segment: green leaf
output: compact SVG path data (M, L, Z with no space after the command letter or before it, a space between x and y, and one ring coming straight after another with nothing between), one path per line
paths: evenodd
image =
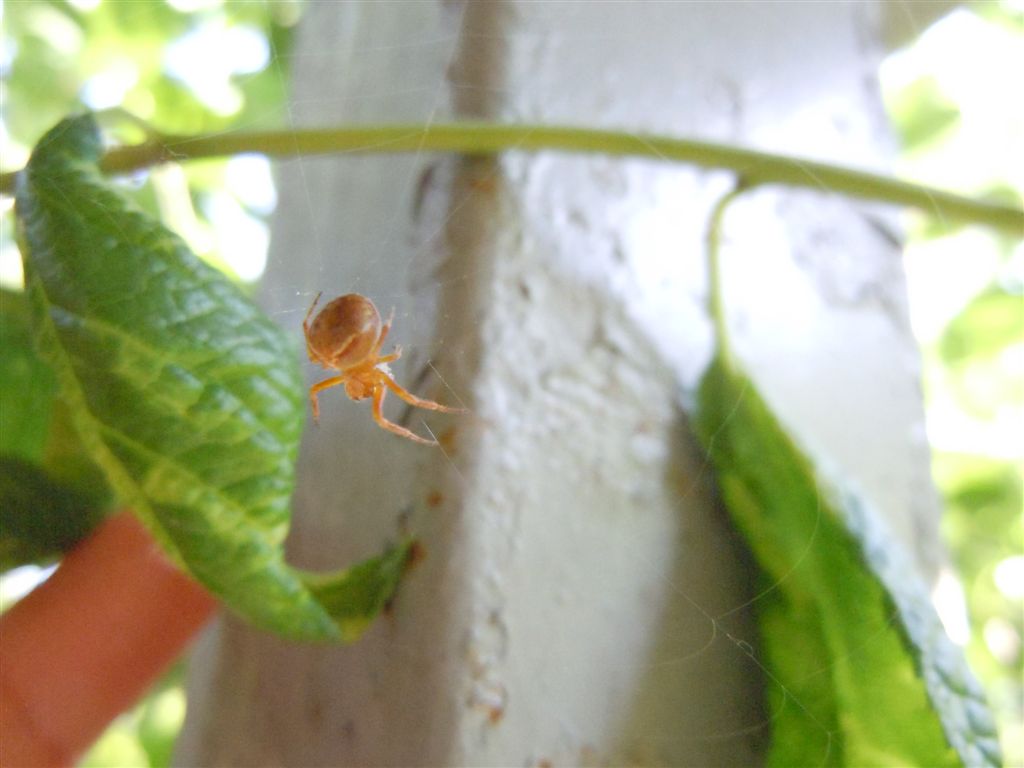
M343 579L333 575L325 577L314 574L304 574L304 580L318 600L332 616L340 629L343 639L351 641L358 638L373 618L385 608L401 577L414 558L414 541L407 540L401 544L378 557L358 564L346 572Z
M725 502L766 577L757 600L765 661L775 693L772 705L774 738L768 761L774 765L999 765L1000 757L993 725L982 695L959 649L947 638L920 579L898 541L888 532L883 519L855 495L825 482L775 418L747 376L717 357L701 380L696 417L697 432L714 465Z
M0 289L0 571L31 563L40 565L55 559L85 536L102 518L106 503L105 484L90 473L89 460L80 453L77 440L67 439L65 411L56 400L57 384L53 371L38 355L32 342L28 301L23 293Z
M57 481L40 467L17 457L0 455L0 571L27 564L43 564L58 557L87 535L104 516L91 498Z
M14 456L37 462L42 458L53 410L56 383L52 370L40 359L32 344L28 302L23 294L0 289L0 455Z
M377 576L370 580L363 569L312 577L288 566L283 555L298 442L304 416L304 392L295 349L287 337L226 278L196 258L178 238L110 192L99 175L100 137L91 115L63 120L40 141L17 185L16 210L37 345L55 372L61 393L81 441L123 503L131 507L171 555L234 610L258 626L298 639L350 639L356 616L368 621L397 585L395 561L404 559L404 546L364 567ZM317 593L343 596L322 604Z
M960 118L960 113L955 102L943 92L939 83L934 77L924 75L902 89L890 99L890 112L894 123L901 135L903 147L911 149L934 140L957 124Z
M1019 293L1013 293L993 285L973 299L948 325L939 343L939 350L947 365L961 363L970 358L995 357L1013 344L1024 344L1024 297Z
M933 475L946 503L943 531L972 600L972 617L977 625L983 626L985 618L983 604L1001 603L1005 598L998 590L990 572L994 563L1020 554L1022 522L1021 511L1024 507L1024 483L1020 461L983 456L937 452L933 457ZM987 601L981 600L980 595L986 593L992 597Z

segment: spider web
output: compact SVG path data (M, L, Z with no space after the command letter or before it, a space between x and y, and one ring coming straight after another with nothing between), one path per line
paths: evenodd
M750 566L715 500L710 471L688 434L683 407L710 353L702 246L708 210L729 179L646 161L544 156L470 161L420 152L404 156L297 158L279 166L281 197L262 294L267 309L297 333L313 296L361 292L396 318L388 341L403 348L395 379L420 396L474 409L471 418L429 415L390 402L389 418L442 441L435 452L376 429L366 408L334 389L321 396L322 424L309 432L302 452L291 556L301 567L328 568L369 555L403 529L420 536L428 557L403 589L393 615L361 645L327 656L310 648L269 652L249 635L219 665L260 665L276 696L244 702L252 711L224 739L246 739L268 713L290 725L280 739L298 763L343 753L356 762L400 762L413 756L496 762L747 762L762 748L775 713L764 709L761 686L780 686L763 665L750 609L768 593L747 583ZM624 15L622 3L543 2L517 6L397 3L313 4L290 60L273 64L294 81L282 120L291 126L394 121L426 126L455 116L588 125L695 136L877 166L880 115L843 104L851 94L871 105L862 89L868 19L863 10L794 4L759 13L740 6L685 5L695 21L684 28L683 4L650 4ZM877 222L839 202L807 194L760 192L729 216L725 283L738 345L771 401L805 444L819 447L888 507L914 509L927 473L924 444L893 445L892 434L915 429L915 380L898 372L909 341L891 268L895 254L880 245ZM801 57L787 56L777 47L796 18L808 28ZM401 744L353 745L344 734L378 728ZM933 502L925 495L899 534L908 541ZM310 723L309 700L329 710L331 727ZM429 739L454 728L462 742L447 748ZM785 699L817 722L812 708L784 689ZM836 253L880 253L835 266ZM217 708L227 708L233 694L213 688ZM820 723L825 764L833 735ZM212 721L206 704L190 727ZM193 686L207 687L202 662ZM310 366L309 384L326 375ZM310 744L311 733L333 744Z

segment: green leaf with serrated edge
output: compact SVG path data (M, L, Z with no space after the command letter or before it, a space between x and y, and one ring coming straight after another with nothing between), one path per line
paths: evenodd
M26 564L43 564L55 559L85 537L102 518L103 514L90 497L56 480L41 467L18 457L0 455L0 571Z
M97 166L102 149L95 122L89 115L62 121L41 140L17 183L16 210L37 345L56 373L61 394L84 445L122 501L137 513L172 557L236 611L257 626L297 639L340 640L344 631L313 592L330 583L343 595L350 571L312 577L287 565L283 555L298 442L303 422L304 390L294 349L285 334L224 277L197 259L178 238L130 206L105 186ZM377 604L390 595L395 580L384 577L373 583L384 593L377 602L361 598L360 605ZM367 565L392 572L391 554ZM344 604L331 606L350 627L353 617Z
M749 379L731 363L717 357L701 380L695 421L698 435L713 462L725 502L766 576L766 589L753 604L766 615L761 625L766 665L773 685L779 688L772 711L774 739L769 755L771 765L999 765L1000 758L994 728L982 694L959 650L946 636L920 578L879 515L849 491L838 491L823 479L777 421ZM798 733L825 735L803 740Z

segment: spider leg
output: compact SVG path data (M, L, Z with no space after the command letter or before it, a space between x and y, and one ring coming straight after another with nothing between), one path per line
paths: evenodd
M423 438L407 429L396 424L386 419L383 414L382 407L387 391L385 387L377 386L374 391L373 398L373 417L376 423L382 428L395 434L419 443L429 445L437 445L436 441Z
M384 324L373 351L373 355L377 355L382 347L388 334L394 318L394 309L393 307L388 318L388 319ZM400 347L398 353L400 356ZM392 359L397 359L397 355L396 357Z
M314 352L310 344L309 337L309 332L310 326L309 319L313 312L322 294L322 290L316 296L303 321L303 327L307 353L308 358L312 362L322 362Z
M319 416L318 393L329 388L343 383L347 377L345 376L335 376L317 383L311 387L309 392L314 421L318 422Z
M413 406L425 409L449 413L467 413L468 409L446 406L442 405L433 401L422 399L412 394L403 388L388 376L383 376L383 383L399 397L406 402Z
M309 308L303 322L304 329L308 331L308 323L309 319L318 303L320 298L322 295L322 291L317 294L312 304Z

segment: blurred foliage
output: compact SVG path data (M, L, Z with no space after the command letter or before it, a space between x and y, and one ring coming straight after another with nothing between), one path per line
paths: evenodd
M927 415L933 446L933 474L945 503L943 530L961 578L972 623L967 655L984 683L997 717L1007 765L1024 765L1024 611L1020 595L996 579L999 569L1024 568L1024 438L1020 429L1024 421L1024 244L987 233L972 233L968 241L935 220L914 228L907 244L910 276L911 310L922 346ZM883 67L882 81L888 109L903 141L900 165L903 174L917 180L1015 201L1019 206L1024 190L1021 164L1010 162L1014 151L1019 157L1024 141L1024 100L1010 98L1024 62L1024 16L1019 3L972 3L941 20ZM956 241L956 265L945 258L945 248Z
M934 351L943 369L935 375L941 376L955 399L971 417L984 421L995 421L1004 412L1024 413L1024 365L1013 365L1013 358L1024 354L1024 294L1010 287L990 284L984 291L975 296L959 315L948 324Z
M80 768L119 768L123 766L161 768L170 766L175 741L184 721L186 707L183 668L180 663L166 673L144 700L137 707L121 716L109 727L80 764Z
M0 171L23 167L31 146L60 119L82 109L123 109L159 131L184 134L282 126L286 117L287 66L293 29L302 11L298 0L262 2L221 2L217 0L152 0L137 2L35 0L5 3L0 33L4 55L0 60L0 103L3 107L0 134ZM226 160L183 167L183 183L162 185L181 176L150 174L150 184L128 179L125 190L138 203L184 237L202 258L232 273L218 246L231 241L217 232L228 223L212 221L209 210L227 208L260 222L269 210L253 210L243 196L226 193ZM0 232L0 245L5 257L0 266L0 279L11 287L14 245L10 212L5 207ZM106 126L128 140L139 140L139 130L128 120L109 116Z
M301 12L301 3L291 0L263 2L221 2L217 0L154 0L143 2L36 0L4 3L0 42L0 164L5 171L22 167L37 139L64 116L86 109L122 108L161 132L185 134L257 128L277 128L286 121L285 92L292 32ZM254 206L231 186L228 162L210 162L169 169L122 181L124 192L183 236L207 261L231 273L217 245L231 240L230 227L246 216L259 224L273 206ZM53 388L50 374L23 352L20 295L3 291L0 358L6 372L17 371L38 397L40 407L22 415L29 427L40 419L54 419L48 444L36 445L5 429L3 452L61 469L49 479L6 471L7 479L45 481L57 489L73 475L76 486L91 469L67 458L78 453L68 438L59 404L53 414L47 399ZM83 760L85 766L167 766L186 711L181 667L171 671L138 706L118 719ZM0 279L8 288L20 289L20 264L13 241L13 218L6 200L0 225ZM105 125L123 140L138 141L142 134L130 120L110 114ZM233 221L220 221L208 211L237 211ZM2 590L5 605L15 596L17 588ZM26 435L45 434L45 430L25 428ZM0 407L11 392L0 391Z
M48 1L7 3L5 10L3 46L13 54L5 64L4 97L9 104L32 104L32 109L4 110L5 127L12 140L26 147L32 146L42 133L81 104L96 109L121 107L161 130L174 133L212 132L257 123L280 122L286 78L280 63L287 60L291 31L298 17L299 5L286 2L247 3L237 2L173 3L177 6L201 6L192 12L178 10L168 2L69 2ZM263 40L268 54L261 68L251 71L252 61L221 63L217 51L209 51L202 64L204 79L224 79L213 88L207 84L201 96L182 72L188 68L177 60L189 55L188 40L215 46L217 38L238 30L250 31ZM223 99L210 98L209 93L222 93Z
M922 144L938 138L946 131L955 130L960 118L960 113L955 103L947 98L933 76L923 75L905 87L899 97L893 101L890 110L890 116L900 135L902 145L908 147Z
M54 561L84 538L104 518L105 508L95 498L73 486L64 485L38 464L9 455L0 455L0 521L3 535L0 539L0 570L4 571L25 565L41 565Z
M997 364L1002 353L1016 343L1021 341L1021 330L1024 325L1024 305L1020 292L1012 292L1006 288L992 285L975 297L962 313L950 322L938 346L938 351L947 367L967 366L981 362L989 362ZM1016 371L1014 378L1018 385L1022 383L1020 376L1024 371ZM1017 397L1024 397L1024 393L1017 387Z

